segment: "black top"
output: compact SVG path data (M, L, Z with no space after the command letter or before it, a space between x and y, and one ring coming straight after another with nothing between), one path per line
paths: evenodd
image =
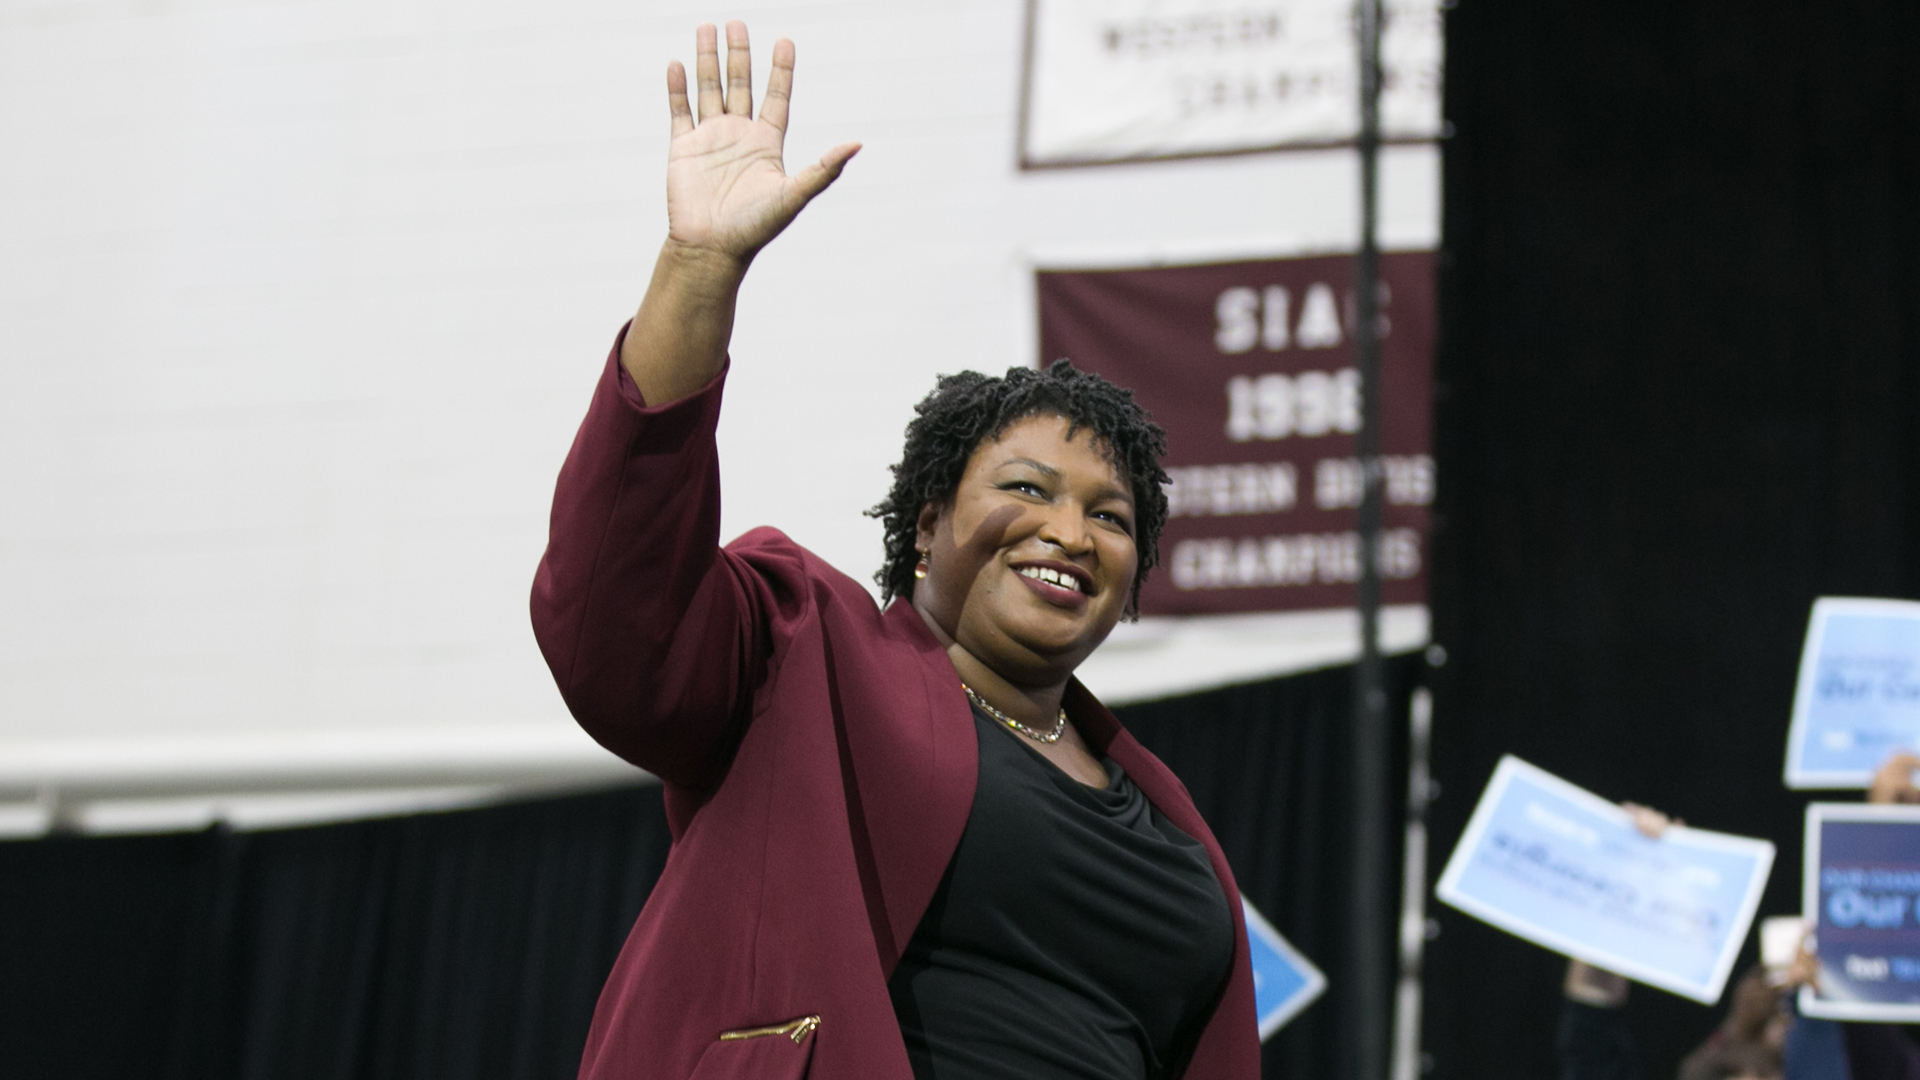
M1104 789L1079 783L1026 744L1025 739L975 709L980 778L965 830L938 890L891 978L890 990L916 1080L1143 1080L1178 1075L1232 966L1234 924L1204 847L1162 817L1115 762L1103 760L1110 781Z

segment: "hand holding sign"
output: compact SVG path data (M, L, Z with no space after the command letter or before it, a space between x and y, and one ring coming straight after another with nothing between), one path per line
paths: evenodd
M1920 789L1915 786L1915 771L1920 768L1920 756L1904 751L1893 754L1874 775L1869 785L1868 802L1879 804L1920 804Z
M1804 908L1813 918L1818 970L1811 984L1801 989L1799 1004L1805 1015L1842 1020L1920 1021L1920 833L1920 806L1814 803L1807 809L1803 893Z
M1775 854L1771 843L1666 824L1640 807L1631 812L1510 756L1501 761L1435 891L1442 901L1528 940L1587 963L1706 1003L1717 1001L1748 928Z

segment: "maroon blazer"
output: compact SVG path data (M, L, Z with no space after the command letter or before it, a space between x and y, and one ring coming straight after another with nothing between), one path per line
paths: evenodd
M955 670L917 612L904 601L879 610L867 590L779 532L762 528L719 546L720 491L714 435L726 372L691 398L648 408L620 366L618 340L557 483L548 548L536 575L531 609L537 639L573 716L605 748L662 778L674 844L663 872L600 995L579 1075L583 1078L746 1079L913 1080L886 983L941 880L970 813L978 766L975 727ZM1093 750L1112 756L1167 819L1204 843L1235 920L1235 964L1184 1075L1205 1080L1254 1080L1260 1075L1253 988L1238 892L1222 852L1179 781L1075 680L1064 704ZM820 1022L755 1037L720 1037L815 1016Z

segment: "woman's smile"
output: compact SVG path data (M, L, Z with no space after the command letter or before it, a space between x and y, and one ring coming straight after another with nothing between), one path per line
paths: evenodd
M1017 564L1014 569L1028 587L1043 600L1054 605L1076 611L1084 608L1095 588L1090 575L1078 568L1046 560L1032 560Z

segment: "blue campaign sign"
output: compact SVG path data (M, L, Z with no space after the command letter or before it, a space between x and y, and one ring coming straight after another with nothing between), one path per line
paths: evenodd
M1789 788L1866 788L1873 774L1891 754L1900 751L1920 752L1920 602L1873 599L1822 597L1814 603L1801 659L1790 727L1785 774Z
M1539 945L1648 984L1710 1004L1718 1000L1749 927L1775 855L1768 841L1674 826L1657 840L1640 834L1623 808L1509 755L1499 764L1437 886L1437 897L1456 908Z
M1326 987L1325 975L1288 943L1243 896L1242 901L1249 941L1260 1039L1265 1040L1321 995Z
M1820 964L1815 986L1801 989L1800 1010L1807 1015L1831 1019L1920 1022L1920 807L1816 803L1807 807L1803 904L1813 919L1813 943Z

